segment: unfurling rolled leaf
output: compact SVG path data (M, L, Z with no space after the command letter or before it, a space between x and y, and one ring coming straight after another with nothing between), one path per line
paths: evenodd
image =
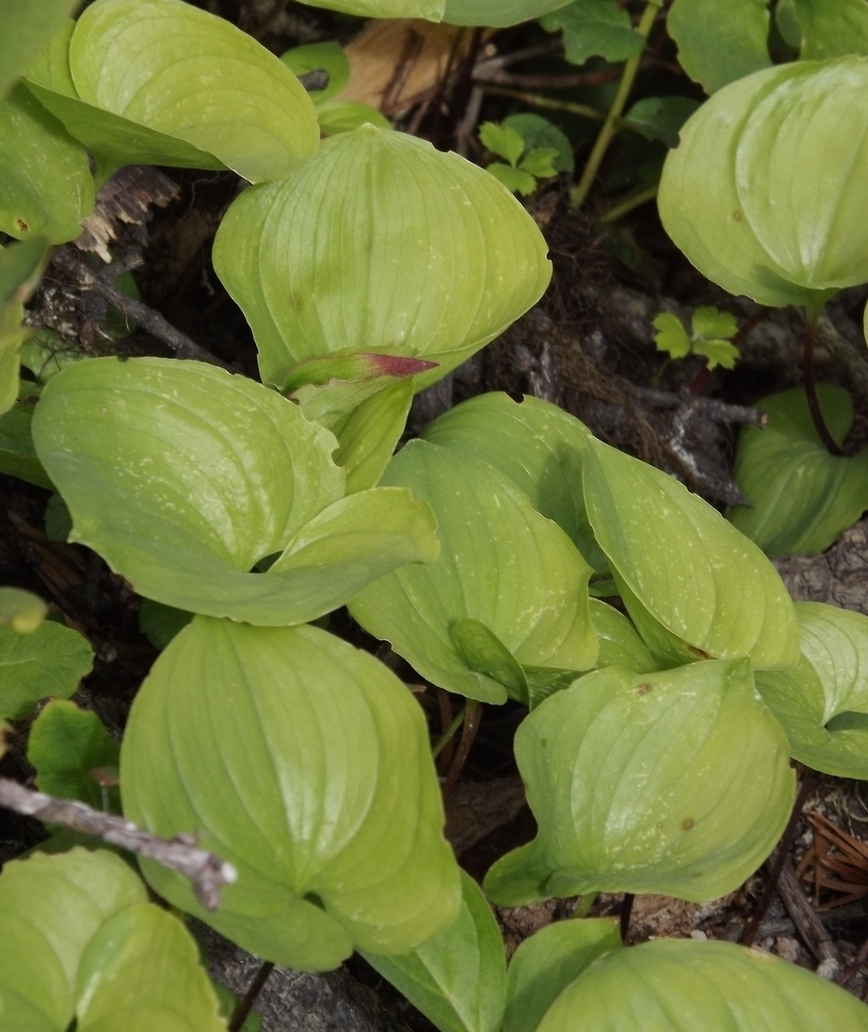
M414 501L406 491L371 489L345 497L345 474L331 459L338 442L325 428L306 420L296 405L259 384L200 363L158 359L97 359L77 364L57 374L43 392L33 424L34 444L74 518L71 539L87 542L144 595L175 608L272 626L305 622L336 608L372 581L409 560L433 561L437 553L433 516L425 504ZM250 572L265 560L272 565L265 573Z
M868 197L868 130L860 108L868 83L868 59L850 57L825 63L799 62L761 71L723 87L683 127L680 146L666 157L659 195L660 214L667 232L701 272L732 293L743 293L766 305L802 304L815 311L838 289L868 281L868 229L862 216Z
M351 600L351 614L372 634L390 641L396 651L432 682L473 699L502 703L510 691L525 702L513 675L514 669L497 645L522 665L584 670L593 666L598 646L588 610L587 585L591 570L563 531L535 510L525 495L489 466L460 452L416 439L392 459L380 484L402 486L429 502L436 516L441 547L440 557L420 576L409 567L383 578ZM498 644L486 650L479 646L481 635L474 635L476 658L469 664L471 642L464 636L464 658L452 636L456 624L467 618L483 625ZM495 667L505 672L503 681L494 680Z
M868 449L849 457L831 455L814 428L804 388L796 388L764 398L755 404L769 415L766 427L745 427L741 429L733 476L752 507L732 506L727 511L728 520L767 553L776 556L795 554L815 555L825 550L868 509ZM853 422L853 404L849 393L843 388L826 384L817 384L817 398L830 435L840 446Z
M656 659L671 665L703 657L722 658L750 657L755 669L783 667L798 661L798 632L791 599L779 575L759 548L733 528L717 511L667 474L593 439L584 456L584 486L588 515L598 541L608 557L627 609Z
M452 153L441 153L420 139L367 125L323 142L316 157L287 181L246 189L229 208L215 239L213 256L217 273L244 312L257 340L262 381L282 385L296 365L337 352L371 352L425 359L440 366L416 377L416 389L431 384L487 343L539 299L551 276L545 242L533 221L516 200L483 170Z
M203 848L216 850L239 870L238 882L224 890L222 908L209 913L198 904L186 879L148 862L144 867L149 881L162 896L198 916L258 956L306 970L333 969L356 947L379 953L401 953L417 947L448 925L457 913L460 895L457 865L442 835L443 809L422 713L405 686L374 658L315 628L257 628L198 616L165 649L136 697L122 746L121 777L124 814L162 836L196 830Z
M599 891L665 894L694 901L711 900L732 891L765 860L780 837L793 805L794 775L789 765L788 744L782 729L757 694L748 660L698 662L673 670L638 675L616 667L592 673L545 700L521 725L515 737L516 758L539 829L536 840L508 854L492 867L484 881L485 892L498 904L510 906Z
M815 1032L819 1029L845 1029L849 1032L864 1032L868 1027L868 1010L856 997L827 981L779 957L726 942L699 942L669 938L607 953L592 964L560 995L538 1025L538 1032L688 1032L766 1032Z
M801 658L797 665L786 670L765 672L757 676L757 685L764 699L788 735L792 756L814 769L842 777L868 779L868 616L820 603L798 602L795 607L799 623Z
M319 141L313 104L298 80L278 58L227 21L178 0L96 0L68 33L68 55L62 39L27 74L28 82L42 103L98 158L102 179L121 164L148 162L189 167L230 168L255 183L289 176L313 154Z

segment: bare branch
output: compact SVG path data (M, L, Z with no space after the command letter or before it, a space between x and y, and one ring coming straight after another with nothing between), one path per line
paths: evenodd
M107 843L149 858L188 877L199 901L210 911L219 907L222 886L236 882L237 873L234 867L214 854L196 847L192 836L179 835L172 839L160 838L117 816L97 811L79 801L58 799L29 789L12 780L0 778L0 804L19 813L96 837Z

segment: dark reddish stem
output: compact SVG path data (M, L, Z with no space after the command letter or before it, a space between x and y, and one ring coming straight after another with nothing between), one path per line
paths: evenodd
M483 707L479 702L468 699L466 704L464 722L461 737L442 789L443 797L447 796L457 781L464 766L477 733L481 720Z
M781 839L764 891L746 928L741 941L744 946L752 945L776 890L787 856L796 837L802 812L813 784L811 773L806 771L788 823Z
M804 382L810 414L815 430L829 453L835 456L841 456L845 454L832 437L825 422L820 406L816 390L816 385L814 369L814 332L816 316L808 311L806 318L803 358L803 366Z
M635 894L631 893L625 893L619 917L619 925L622 942L626 944L627 934L628 934L631 915L635 898Z
M261 966L243 999L239 1003L228 1026L228 1032L240 1032L264 985L275 965L271 962L264 962Z

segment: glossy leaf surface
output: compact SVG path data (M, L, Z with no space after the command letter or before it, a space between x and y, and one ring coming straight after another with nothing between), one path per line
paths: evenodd
M746 220L735 180L735 156L740 130L754 103L781 77L787 76L789 66L751 75L730 84L705 103L682 127L679 146L668 153L663 169L658 196L659 215L668 234L689 259L704 275L731 293L748 295L762 304L773 306L816 304L816 295L787 281L784 271L775 265Z
M521 205L484 171L454 154L437 152L427 143L410 136L365 126L325 141L316 156L300 172L283 182L247 189L232 203L218 231L213 254L216 271L244 312L257 340L262 381L282 385L295 365L337 351L376 352L427 359L440 365L417 378L416 390L434 382L497 335L540 297L551 275L543 238Z
M541 929L520 944L509 964L507 986L507 1003L502 1032L535 1032L546 1012L562 990L572 982L600 955L621 948L622 944L617 918L560 920Z
M374 658L315 628L258 628L198 616L165 648L135 700L122 747L121 778L124 814L162 836L195 829L203 845L237 867L239 880L224 890L221 909L204 912L184 878L148 862L142 865L150 882L160 894L262 958L310 971L334 968L356 947L378 953L407 952L442 930L456 916L460 892L457 866L442 835L443 811L422 712L404 685ZM177 733L195 726L197 734Z
M482 892L473 880L462 871L462 903L456 920L444 931L411 953L389 957L365 953L365 959L443 1032L499 1032L504 1014L506 982L506 960L500 929Z
M42 236L52 243L62 243L76 238L81 232L80 222L93 208L95 188L85 148L68 134L59 121L46 111L23 85L18 85L0 105L0 137L4 141L0 156L0 177L4 185L0 201L0 230L20 240L32 235Z
M690 77L703 85L707 92L712 93L729 83L771 65L766 42L770 25L767 0L674 0L667 17L667 30L678 46L678 61Z
M344 498L345 476L330 457L338 442L327 430L304 419L297 406L253 381L199 363L157 359L98 359L75 365L56 375L45 388L34 421L34 439L39 455L70 508L74 525L71 539L85 541L135 584L137 592L176 608L273 626L309 621L338 606L367 584L410 557L428 562L437 554L431 513L403 492L365 492ZM284 553L265 574L250 572L260 560Z
M423 434L425 440L484 462L505 476L528 496L535 509L558 524L570 537L590 564L597 570L606 569L606 560L595 540L587 516L582 488L582 456L591 433L581 422L559 407L531 396L518 403L505 394L492 392L477 396L450 409L431 424Z
M770 415L766 428L744 427L740 433L733 475L738 486L754 507L730 507L726 516L739 530L770 555L817 554L829 547L847 527L856 522L868 505L868 449L850 457L832 456L815 431L803 387L766 397L755 404ZM816 392L828 431L840 446L853 422L853 404L849 393L841 387L819 383Z
M16 631L14 619L10 624L0 623L0 716L20 720L29 713L39 699L49 696L68 698L76 689L82 677L92 669L93 653L88 641L78 632L52 621L41 622L32 632L23 634Z
M694 1032L700 1027L704 1032L812 1032L820 1028L835 1028L863 1032L868 1028L868 1007L843 989L779 957L725 942L699 942L671 938L645 943L634 948L613 951L600 958L563 992L539 1024L539 1032Z
M794 775L789 766L788 744L782 729L757 694L748 660L698 662L673 670L638 675L616 667L586 675L570 688L550 696L522 723L515 737L516 758L539 830L536 840L507 854L490 869L484 883L486 894L498 904L511 906L598 891L666 894L694 901L712 900L737 888L768 856L783 830L793 805Z
M4 41L0 63L0 100L9 91L15 79L50 41L76 7L76 0L44 0L36 5L30 0L6 0L0 19L0 36Z
M599 542L625 588L623 599L644 637L640 607L688 646L688 650L716 658L750 657L755 669L782 667L797 661L798 635L792 603L779 574L759 549L731 526L715 509L663 472L594 440L586 450L584 468L585 497L590 521ZM673 652L669 660L682 663L691 657Z
M40 791L58 798L81 800L97 810L109 808L116 813L120 812L118 791L116 787L102 788L94 771L103 768L118 768L119 749L95 712L82 710L71 701L53 700L44 707L32 725L28 739L27 761L37 770L36 785Z
M801 656L799 664L784 671L765 672L756 678L760 692L788 735L793 756L814 769L842 777L868 779L868 616L820 603L800 602L795 605L799 621Z
M76 982L83 955L95 934L114 915L147 899L144 886L129 866L116 855L104 850L93 852L79 848L58 857L37 853L26 861L9 861L0 877L0 997L3 1003L3 1025L10 1029L26 1029L33 1032L64 1032L74 1016L77 999Z
M598 649L588 610L587 583L591 571L562 530L534 510L526 496L493 469L460 453L423 441L411 441L390 463L380 483L404 486L430 503L436 517L441 548L439 560L424 569L406 567L372 585L349 603L352 614L372 635L385 639L427 679L470 698L499 703L505 701L507 689L491 677L469 670L456 648L451 635L454 623L467 617L483 624L521 665L537 665L582 670L592 666Z

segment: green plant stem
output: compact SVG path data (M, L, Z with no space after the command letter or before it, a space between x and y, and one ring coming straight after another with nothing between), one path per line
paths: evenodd
M580 897L573 913L573 918L586 918L591 908L598 897L598 893L590 893Z
M450 725L432 749L432 758L435 760L450 741L464 721L465 711L466 707L462 707Z
M633 85L642 55L641 51L626 62L618 90L586 165L581 180L570 191L569 199L571 207L578 208L583 204L595 180L601 164L612 138L618 129L618 123ZM660 6L652 0L646 6L636 30L642 36L647 38Z
M814 372L814 346L816 314L808 311L806 317L803 357L803 366L804 382L808 405L811 417L815 430L829 453L834 456L841 456L845 454L832 437L823 417L816 390L816 384Z
M657 196L659 184L655 183L651 186L635 192L610 209L598 221L604 224L612 223L635 208L653 199Z
M559 100L542 95L521 90L495 86L484 85L485 92L497 95L520 99L528 105L546 109L559 110L597 120L601 120L605 118L604 112L590 106L573 102Z

